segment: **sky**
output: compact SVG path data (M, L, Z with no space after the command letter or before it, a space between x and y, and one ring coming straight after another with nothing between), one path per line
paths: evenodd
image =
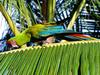
M9 27L4 17L0 11L0 39L1 39L5 36L7 32Z

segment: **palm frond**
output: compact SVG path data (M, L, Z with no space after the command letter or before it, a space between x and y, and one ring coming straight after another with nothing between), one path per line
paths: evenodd
M26 19L28 27L29 26L31 26L31 24L32 26L30 13L26 6L25 0L17 0L17 6L20 12L20 16L21 15ZM19 5L19 6L18 7L18 5Z
M3 15L7 21L11 29L15 35L19 34L19 32L12 20L11 18L5 9L1 2L0 3L0 10Z
M86 0L82 0L80 4L78 6L76 10L75 12L74 10L74 13L70 22L67 29L72 29L73 25L74 25L75 21L79 15L80 11L81 11L85 4Z
M96 40L98 41L94 40L96 41L88 41L72 42L56 44L50 44L42 46L32 47L21 49L5 52L0 53L0 74L3 75L8 75L6 74L15 75L13 74L20 75L81 75L99 75L100 63L100 57L99 59L100 51L100 41Z
M47 14L48 20L48 22L53 22L55 13L55 10L56 0L48 0L48 6L47 10L48 14L47 12L48 16Z

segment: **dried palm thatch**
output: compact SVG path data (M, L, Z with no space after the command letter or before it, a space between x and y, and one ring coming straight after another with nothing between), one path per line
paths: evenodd
M42 46L34 47L30 47L25 49L21 49L5 52L0 53L0 75L99 75L100 73L100 41L96 40L98 41L88 41L72 42L56 44L45 45L41 47Z

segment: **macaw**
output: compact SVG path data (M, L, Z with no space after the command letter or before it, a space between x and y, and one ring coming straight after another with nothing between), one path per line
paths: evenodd
M39 35L38 35L41 30L42 32L42 28L43 29L47 26L45 26L41 24L37 24L35 25L30 27L26 29L21 33L17 35L16 36L11 38L8 40L7 41L7 45L11 46L15 46L15 44L19 46L21 46L30 41L31 37L34 36L35 38L39 38Z
M39 38L44 37L45 37L56 34L64 33L65 31L64 27L61 25L56 25L46 24L48 25L42 24L36 24L32 26L31 26L26 29L21 33L20 34L15 36L15 37L10 38L7 42L7 43L9 46L13 46L17 47L17 44L19 46L21 46L27 43L28 42L30 42L32 36L33 37L39 39ZM15 45L15 44L16 44L16 45Z

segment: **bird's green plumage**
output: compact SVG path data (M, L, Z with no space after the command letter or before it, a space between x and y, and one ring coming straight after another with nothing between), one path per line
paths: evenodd
M35 25L34 25L28 28L28 32L31 33L32 37L39 38L40 37L39 33L45 29L46 29L47 26L42 24L37 24Z
M45 30L46 26L41 24L36 24L32 26L31 26L23 31L23 32L16 36L9 39L8 41L12 41L12 40L16 41L17 45L21 46L26 43L30 41L31 37L31 36L37 38L39 38L39 32L41 32L44 28Z
M31 36L32 35L26 32L28 30L26 30L24 31L18 35L14 37L13 37L7 41L12 41L12 40L16 41L17 45L21 46L26 43L30 41Z

